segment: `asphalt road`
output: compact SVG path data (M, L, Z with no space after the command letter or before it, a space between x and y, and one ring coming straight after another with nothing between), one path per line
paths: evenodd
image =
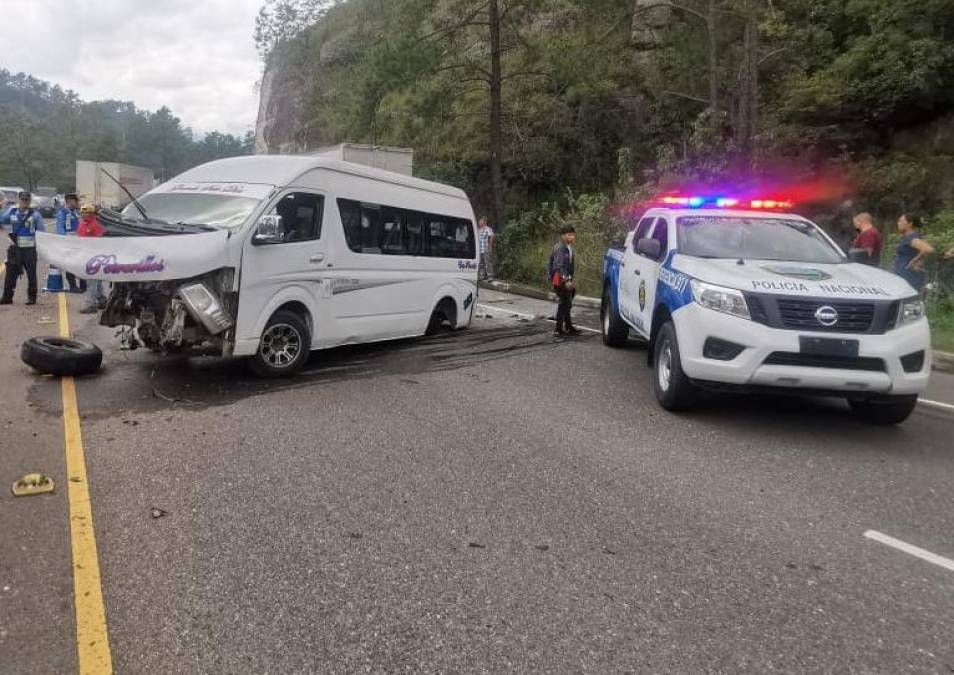
M871 428L855 421L840 401L716 396L688 415L672 416L655 405L642 346L606 349L595 332L571 341L552 340L548 303L484 292L472 328L432 338L315 353L305 373L284 383L255 380L239 363L210 359L163 359L146 352L118 352L112 332L77 314L77 296L70 297L73 331L108 351L101 374L77 381L113 664L121 673L485 672L954 672L954 571L864 537L871 529L954 559L954 411L925 404L900 428ZM75 631L65 490L50 496L17 499L0 491L0 671L6 673L69 672L75 668ZM31 374L15 357L16 345L30 334L56 333L54 300L44 295L38 308L0 307L1 484L34 469L64 480L60 383ZM930 396L954 404L954 377L937 375ZM597 327L594 312L581 312L579 324Z

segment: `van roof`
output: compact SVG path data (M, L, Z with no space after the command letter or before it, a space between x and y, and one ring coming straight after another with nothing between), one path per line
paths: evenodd
M326 169L460 198L467 199L464 190L442 184L326 157L283 155L254 155L216 160L191 169L172 179L178 181L221 183L225 182L262 184L283 187L294 186L303 175L315 169Z

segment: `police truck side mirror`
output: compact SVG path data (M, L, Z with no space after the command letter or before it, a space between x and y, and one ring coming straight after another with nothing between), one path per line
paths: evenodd
M870 259L870 255L868 249L858 248L851 248L848 253L848 258L850 262L861 263L867 263Z
M661 245L659 241L655 239L645 238L638 240L636 248L637 252L657 261L661 253Z
M264 245L282 243L284 242L286 233L282 216L276 215L264 215L258 220L252 240L253 245Z

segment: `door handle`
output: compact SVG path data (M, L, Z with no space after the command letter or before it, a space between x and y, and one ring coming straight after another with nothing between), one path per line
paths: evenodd
M325 256L322 252L317 254L313 255L309 258L309 262L314 263L319 263L324 262Z

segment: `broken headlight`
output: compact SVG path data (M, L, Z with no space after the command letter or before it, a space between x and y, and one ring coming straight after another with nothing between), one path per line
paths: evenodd
M178 292L192 317L203 325L213 335L220 333L232 326L232 321L219 298L202 283L198 283L181 287Z

